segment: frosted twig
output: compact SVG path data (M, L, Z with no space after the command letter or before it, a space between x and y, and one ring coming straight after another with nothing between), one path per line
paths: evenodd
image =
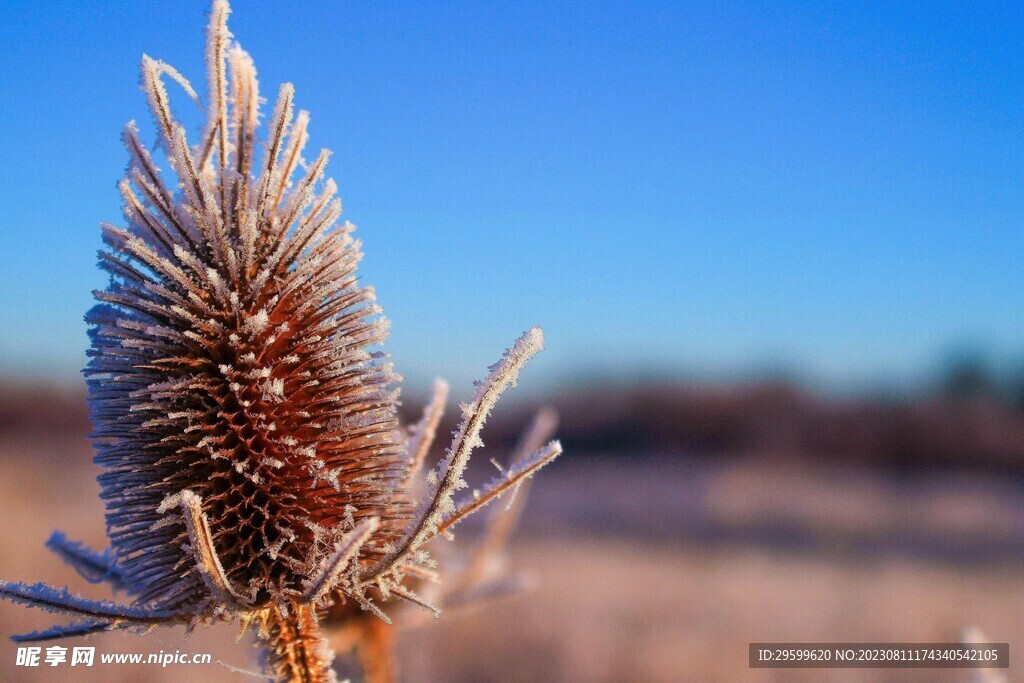
M440 575L435 571L421 566L411 565L407 565L402 570L409 575L431 583L440 583Z
M534 327L522 335L497 364L491 367L491 375L479 385L473 402L463 408L463 419L445 459L439 465L437 470L440 481L436 483L434 492L411 525L403 540L396 549L383 558L369 573L367 578L362 581L363 585L370 583L386 572L400 565L427 540L436 534L441 519L453 509L452 498L456 490L465 486L462 476L474 448L481 443L479 433L490 411L500 395L510 384L514 385L524 364L543 347L543 334L539 327Z
M561 444L557 440L551 442L528 458L509 469L507 473L494 479L482 489L480 493L461 503L450 513L439 521L437 527L437 533L443 533L447 531L458 522L521 483L526 478L530 476L539 469L550 462L562 452Z
M411 428L407 449L409 459L403 486L408 487L417 478L436 435L436 431L443 416L445 405L449 391L449 383L439 378L434 380L430 399L425 407L421 419Z
M404 588L400 586L395 586L390 588L391 593L401 598L427 610L433 613L435 617L439 616L442 610L437 606L428 600L410 590Z
M112 630L123 626L107 621L86 621L84 622L76 622L65 625L58 625L42 631L37 631L11 636L12 642L21 643L40 642L87 635L103 631Z
M468 559L464 568L455 579L455 591L465 591L485 577L506 544L514 529L526 500L530 482L528 477L521 477L509 494L509 501L504 507L496 506L490 510L486 529ZM553 436L558 424L558 415L552 408L542 408L536 415L515 449L506 477L525 465L536 452ZM487 503L479 498L468 502L483 504Z
M181 620L189 615L167 610L151 610L135 607L118 605L109 601L95 601L72 595L65 589L60 589L40 583L32 585L4 581L0 580L0 597L29 606L56 613L61 613L108 621L123 621L141 624L165 623Z

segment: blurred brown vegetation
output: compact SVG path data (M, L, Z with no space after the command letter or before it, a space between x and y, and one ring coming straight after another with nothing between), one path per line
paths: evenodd
M825 399L779 382L723 387L584 385L548 398L562 415L563 459L537 477L520 532L512 543L511 566L537 579L534 591L472 612L453 610L403 635L399 643L403 681L967 681L966 671L753 671L746 667L746 644L753 641L952 641L966 625L977 625L993 639L1022 646L1024 582L1024 415L1013 403L985 395L938 394L913 400ZM90 453L84 392L26 382L0 384L0 534L0 577L68 585L91 597L109 597L101 587L87 585L42 547L56 527L99 548L104 546L102 511ZM14 668L14 644L0 644L0 681L250 680L223 667L95 667L88 672ZM216 628L182 641L180 629L144 637L108 633L89 640L101 652L207 651L232 666L255 669L252 649L235 643L232 629ZM493 473L488 456L501 458L539 404L533 400L501 407L484 432L488 448L475 458L470 477L483 480ZM51 625L61 618L0 603L0 633L5 636ZM415 395L405 402L411 415L419 411Z
M721 386L585 384L550 397L562 417L560 436L570 452L609 456L632 454L730 457L756 454L759 459L787 458L803 462L839 463L913 474L946 469L1024 475L1024 409L997 395L944 392L904 399L855 397L827 399L782 381ZM516 423L526 421L525 406L519 405L519 413L490 429L490 438L508 445L514 441Z
M902 400L861 398L826 399L781 381L727 386L584 384L547 398L561 415L560 437L570 451L589 456L613 457L623 455L732 457L756 453L759 459L785 458L808 462L839 463L913 474L938 470L967 470L1024 476L1024 408L997 396L943 393ZM84 392L55 386L0 381L0 435L23 432L83 435L89 431ZM535 406L521 402L495 415L488 427L488 441L504 448L511 447ZM404 402L405 420L416 420L421 402L415 397ZM446 425L454 428L454 417L449 413Z

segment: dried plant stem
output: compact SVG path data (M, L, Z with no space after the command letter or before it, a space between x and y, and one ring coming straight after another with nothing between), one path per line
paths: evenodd
M263 626L258 637L266 657L265 668L274 683L334 683L336 679L331 668L333 653L324 638L313 605L294 602L287 611L272 606L264 614Z
M394 637L394 629L379 619L367 619L362 622L360 635L357 641L356 654L366 683L393 683L396 679L391 654Z

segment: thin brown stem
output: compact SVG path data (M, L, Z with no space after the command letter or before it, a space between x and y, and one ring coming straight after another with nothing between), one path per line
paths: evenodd
M361 623L362 633L356 648L357 657L366 683L392 683L396 680L392 650L394 638L393 627L377 619L363 619Z
M267 673L275 683L329 683L335 680L331 667L334 655L323 636L313 606L309 604L291 603L286 611L277 607L269 608L264 616L263 628L258 636L266 658Z

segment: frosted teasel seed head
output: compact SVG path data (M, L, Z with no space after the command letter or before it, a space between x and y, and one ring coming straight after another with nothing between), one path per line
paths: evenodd
M165 78L175 82L191 100L200 101L190 83L171 66L144 55L141 82L155 122L157 145L169 170L162 170L132 121L122 131L130 165L118 188L123 200L125 227L103 224L99 264L111 277L88 316L91 344L86 375L110 548L98 554L55 533L48 546L92 582L105 581L129 595L130 605L91 601L45 586L0 582L0 596L81 619L19 640L42 640L116 629L237 620L255 626L266 653L267 674L279 681L331 681L331 651L321 633L321 621L340 628L357 621L376 634L396 599L438 613L439 607L413 589L438 579L427 546L436 535L523 481L560 453L550 420L503 474L466 501L455 502L471 452L481 444L480 431L497 398L544 343L539 327L526 332L480 382L445 457L423 482L422 469L441 417L448 387L440 381L421 421L407 433L397 421L398 377L374 348L388 331L372 290L356 282L361 250L350 223L337 224L342 210L334 182L326 177L327 150L306 159L310 116L295 109L294 87L283 84L260 142L260 93L253 62L227 31L228 3L214 0L207 32L206 126L194 141L174 117ZM364 662L366 670L387 670L381 662Z

